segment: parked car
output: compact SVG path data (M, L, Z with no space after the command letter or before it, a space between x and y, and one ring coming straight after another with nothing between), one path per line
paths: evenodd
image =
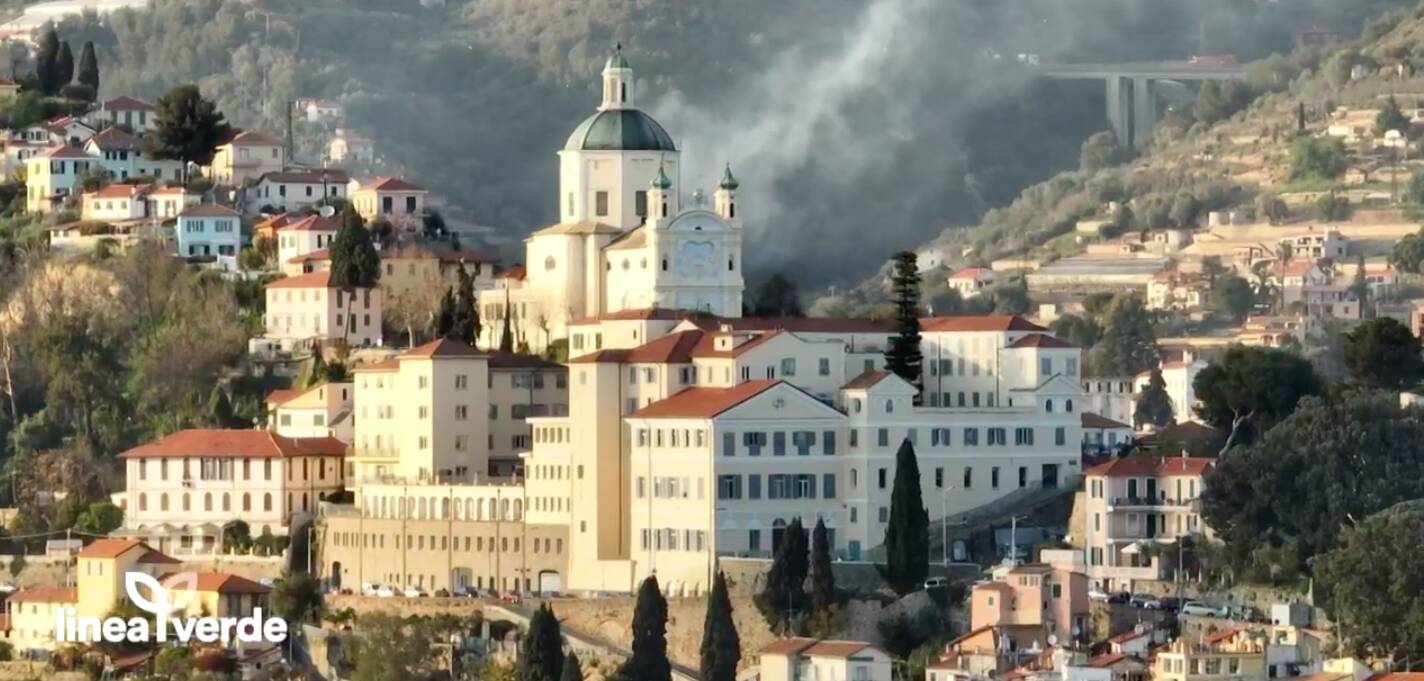
M1107 602L1111 596L1106 592L1097 588L1092 588L1088 593L1090 600L1096 601Z
M378 585L374 592L373 592L375 596L385 598L394 597L396 594L396 590L392 587L388 585Z
M1181 607L1181 614L1187 616L1223 618L1228 614L1225 609L1203 601L1189 601Z
M451 592L445 589L441 588L434 591L432 595L439 598L447 598L451 596Z
M939 588L946 588L949 584L949 580L945 577L932 577L924 581L924 589L927 590Z
M1130 595L1126 592L1118 592L1108 596L1107 603L1112 604L1128 604L1130 600Z
M1160 599L1159 598L1160 608L1165 611L1175 613L1179 612L1184 601L1180 598L1176 597L1165 597Z
M499 598L501 602L516 604L520 602L520 598L519 594L513 591L507 590L500 594Z
M456 587L452 592L452 596L459 597L471 598L480 596L479 591L476 587L469 585L463 585L458 587Z
M414 586L408 586L403 590L402 595L408 598L417 598L426 596L426 593L419 588Z
M1161 609L1161 602L1154 596L1143 594L1135 594L1129 599L1129 604L1133 607L1144 609Z

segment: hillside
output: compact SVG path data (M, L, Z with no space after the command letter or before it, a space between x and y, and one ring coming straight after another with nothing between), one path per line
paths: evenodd
M1233 212L1264 224L1266 204L1284 202L1286 223L1317 219L1315 202L1320 195L1335 192L1352 202L1356 222L1407 222L1415 207L1402 205L1404 188L1417 164L1404 152L1397 172L1389 168L1391 161L1372 146L1347 146L1344 172L1333 178L1292 177L1292 151L1303 140L1325 138L1327 130L1347 126L1373 132L1376 112L1393 93L1407 113L1424 101L1424 52L1418 48L1424 13L1424 9L1390 11L1369 22L1360 38L1321 49L1302 49L1249 64L1245 83L1204 88L1194 102L1166 108L1149 149L1135 158L1102 134L1085 141L1079 167L1027 188L1006 207L988 211L978 225L947 229L915 250L942 254L946 270L1017 258L1044 264L1083 252L1088 245L1124 233L1202 227L1211 211ZM881 309L886 299L884 276L877 274L839 295L820 298L815 309L823 313L866 313ZM1096 238L1074 233L1079 222L1102 223L1105 231ZM944 288L940 281L928 287L931 297ZM1400 204L1391 205L1391 192L1400 195Z

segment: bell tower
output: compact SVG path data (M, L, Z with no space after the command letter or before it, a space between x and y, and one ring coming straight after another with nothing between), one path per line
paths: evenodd
M603 94L599 110L636 109L633 70L621 51L621 43L616 45L613 53L608 59L602 72Z

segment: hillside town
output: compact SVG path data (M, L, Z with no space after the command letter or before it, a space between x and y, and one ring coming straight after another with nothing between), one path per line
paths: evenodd
M1084 143L1083 157L1111 157L1124 177L1189 167L1232 189L1206 191L1183 180L1169 203L1102 186L1046 239L1010 253L943 239L885 256L868 314L824 314L852 295L830 293L804 314L794 281L754 270L762 170L724 161L705 187L680 140L648 107L668 84L633 66L639 53L615 43L602 59L590 111L549 154L551 224L531 225L514 252L443 213L453 201L384 156L380 132L349 128L344 100L311 96L287 102L287 130L235 127L200 86L176 83L152 101L102 88L92 42L76 58L50 22L12 30L34 59L34 73L0 81L0 296L0 416L7 457L0 479L0 678L627 681L1424 681L1424 576L1424 353L1424 89L1337 101L1260 102L1181 142L1137 157L1107 131ZM1405 66L1359 61L1346 82L1397 76ZM1188 66L1235 68L1222 56Z

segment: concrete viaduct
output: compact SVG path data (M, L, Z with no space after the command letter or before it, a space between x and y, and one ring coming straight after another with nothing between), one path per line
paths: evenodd
M1107 117L1119 140L1140 149L1150 144L1152 128L1157 119L1156 103L1152 87L1154 81L1164 80L1181 81L1234 80L1245 79L1245 67L1237 65L1198 64L1187 62L1153 62L1147 63L1093 64L1057 64L1047 63L1036 66L1036 71L1041 77L1071 80L1101 80L1105 82Z

